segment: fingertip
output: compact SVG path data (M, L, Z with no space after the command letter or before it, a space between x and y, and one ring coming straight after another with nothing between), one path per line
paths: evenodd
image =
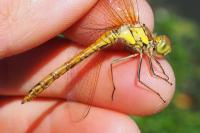
M124 114L113 111L100 108L92 107L92 108L86 119L93 124L87 124L89 125L93 125L94 129L93 132L102 133L102 132L106 132L111 133L109 132L116 133L139 133L140 131L140 130L136 123L128 116ZM104 128L102 128L99 126L97 125L100 125ZM99 130L102 129L104 130Z
M0 114L1 132L13 132L13 129L15 129L15 132L67 132L72 133L79 132L90 133L88 132L103 133L101 132L108 133L112 132L117 133L140 133L138 126L127 116L123 114L103 109L94 107L91 108L89 113L83 120L76 122L72 121L71 117L69 113L71 107L76 108L74 109L78 110L84 105L77 103L72 103L63 101L59 101L51 99L48 100L42 99L34 101L23 106L21 106L19 99L15 98L7 98L6 100L4 99L0 101L1 109ZM12 113L14 109L15 113ZM18 119L12 119L16 117ZM78 114L73 113L77 116Z
M162 110L169 104L174 94L175 88L175 77L172 69L168 62L164 60L159 60L159 61L163 67L166 73L169 77L169 81L173 83L172 85L161 79L151 76L148 64L149 63L144 60L141 68L141 81L142 81L152 89L152 90L149 89L143 85L138 81L138 64L139 59L134 59L129 62L123 63L116 66L114 70L115 83L118 89L118 100L121 99L126 99L123 101L121 100L120 104L121 108L127 108L127 113L129 113L135 115L149 115L154 114L161 111ZM163 99L160 98L155 92L159 93L160 95ZM158 73L162 75L163 77L162 73L158 70ZM165 99L166 103L162 100ZM121 106L126 105L123 107Z

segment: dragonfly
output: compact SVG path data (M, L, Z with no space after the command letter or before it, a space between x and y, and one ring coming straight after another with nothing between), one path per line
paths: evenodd
M105 9L107 15L112 16L109 21L112 23L112 26L100 28L95 30L101 30L103 32L96 41L86 48L77 54L57 68L45 77L35 85L33 87L23 99L22 104L29 102L40 94L45 90L55 81L67 72L95 53L107 48L114 46L120 41L128 50L131 54L129 56L118 59L113 60L110 65L111 72L112 78L113 89L112 94L112 100L116 89L113 75L113 65L120 62L139 56L139 60L137 72L137 77L139 82L145 87L154 93L165 103L166 101L160 94L160 93L156 91L144 82L141 78L141 68L143 60L144 55L148 56L148 60L151 73L156 77L165 81L170 85L173 85L169 80L169 76L166 74L164 69L161 64L158 60L159 58L163 58L170 53L172 49L171 42L169 37L165 35L156 35L151 32L146 25L141 23L139 14L138 1L136 0L100 0L97 4L101 5L101 8ZM156 74L153 64L154 61L162 71L163 76ZM119 5L117 7L114 5Z

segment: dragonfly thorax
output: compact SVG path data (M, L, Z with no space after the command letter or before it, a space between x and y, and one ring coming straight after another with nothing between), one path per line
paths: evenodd
M120 39L124 40L125 43L130 47L136 50L139 49L143 48L144 47L148 47L148 46L152 40L152 39L151 35L149 31L145 26L146 25L137 24L133 25L129 24L128 25L124 25L120 27L118 31L119 37Z
M154 55L152 56L162 57L166 55L170 52L171 52L171 43L169 38L165 35L156 36L152 36L152 34L148 28L143 24L137 24L131 25L133 24L128 24L120 27L117 31L120 39L122 39L125 43L127 45L134 50L145 53L148 55Z

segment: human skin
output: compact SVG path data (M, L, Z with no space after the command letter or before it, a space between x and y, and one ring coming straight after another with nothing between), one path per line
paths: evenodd
M74 68L72 72L61 77L36 99L23 105L20 104L23 97L32 86L57 67L69 59L79 51L87 47L90 36L82 36L78 33L82 31L78 26L84 23L90 23L87 19L79 21L80 18L83 17L96 2L96 0L89 0L85 1L81 0L70 1L64 0L38 1L14 0L0 0L0 65L0 94L2 97L0 101L0 131L3 132L96 132L118 132L135 133L140 131L135 122L129 118L128 115L135 115L142 116L154 114L164 109L170 102L174 93L175 84L175 80L173 72L166 60L162 59L159 60L173 84L172 86L161 80L153 77L149 73L147 62L143 64L141 73L143 81L150 84L168 102L164 103L157 95L146 89L137 83L137 72L138 58L128 60L114 67L114 80L116 89L113 102L111 96L113 88L110 78L110 62L114 59L126 56L128 53L121 51L105 51L88 59L85 63ZM95 73L99 57L101 57L101 68L92 108L86 118L79 122L72 122L69 110L78 111L83 105L79 103L70 102L66 101L68 88L79 87L83 90L88 89L88 83L85 83L84 78L91 84L94 79L88 72ZM152 31L153 27L153 15L151 9L145 1L141 0L139 2L141 22L146 24ZM71 41L59 38L54 38L57 34L66 31L65 35L70 36ZM77 27L68 29L75 21ZM94 69L87 71L93 65ZM76 97L76 100L81 100L81 97ZM85 45L80 46L83 41ZM72 83L76 83L75 87Z

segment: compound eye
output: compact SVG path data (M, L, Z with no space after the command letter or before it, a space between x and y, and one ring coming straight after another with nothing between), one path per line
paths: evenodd
M156 49L156 51L157 55L161 56L165 56L166 55L170 52L171 52L171 42L169 38L167 36L163 35L164 36L157 36L156 39L157 44Z

